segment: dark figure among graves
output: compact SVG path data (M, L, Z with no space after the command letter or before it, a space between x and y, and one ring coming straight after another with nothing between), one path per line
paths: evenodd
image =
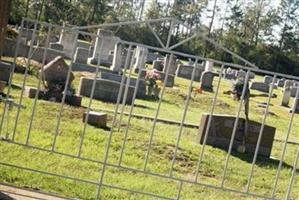
M248 136L248 132L249 116L249 103L250 95L249 84L247 81L246 85L244 97L243 101L245 117L245 123L243 127L244 127L244 134L242 140L242 145L238 147L238 151L242 153L244 153L246 149L245 148L245 144L247 140ZM224 93L227 94L232 94L234 100L241 100L243 90L245 82L244 77L239 77L233 84L232 90Z

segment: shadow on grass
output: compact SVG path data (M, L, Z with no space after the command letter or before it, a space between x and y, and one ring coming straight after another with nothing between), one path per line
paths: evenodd
M262 167L270 167L277 168L279 164L280 160L266 157L264 156L257 156L256 163L257 166ZM252 163L254 155L252 154L246 153L244 154L233 151L232 151L231 155L237 157L243 161L250 163ZM288 164L284 162L282 162L282 168L293 169L293 166ZM296 172L299 172L299 169L296 169Z

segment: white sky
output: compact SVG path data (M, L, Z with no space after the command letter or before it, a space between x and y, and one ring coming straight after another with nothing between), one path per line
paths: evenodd
M228 0L218 0L217 4L220 9L219 12L217 12L213 27L216 28L217 28L221 27L222 23L220 19L222 17L224 17L225 13L225 2ZM203 14L203 23L204 25L208 25L210 23L210 19L209 16L211 16L211 13L206 12L204 13ZM269 0L270 3L271 1L271 6L277 6L281 0ZM214 0L209 0L208 9L212 10L212 8L214 4ZM167 2L173 3L174 0L158 0L159 2L164 3L169 3ZM150 3L156 0L145 0L146 6L145 5L146 9ZM244 5L254 1L255 0L238 0L240 1L244 1ZM194 0L196 1L198 0ZM228 13L227 14L228 16Z

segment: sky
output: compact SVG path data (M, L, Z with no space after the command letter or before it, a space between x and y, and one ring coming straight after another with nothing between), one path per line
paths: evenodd
M220 19L225 15L225 2L228 0L218 0L217 4L219 8L222 8L216 13L216 17L215 19L213 28L220 28L222 24L221 20ZM203 24L208 26L211 20L209 16L211 16L211 12L204 12L202 22L203 20ZM271 6L278 6L278 5L281 0L268 0L271 2ZM214 0L209 0L208 5L208 9L211 10L214 4ZM145 0L145 11L152 1L156 1L154 0ZM173 3L174 0L158 0L159 2L164 3L169 3L167 2ZM238 1L243 1L247 3L253 2L255 0L240 0ZM229 14L227 13L226 13L227 16ZM198 0L194 0L196 1Z

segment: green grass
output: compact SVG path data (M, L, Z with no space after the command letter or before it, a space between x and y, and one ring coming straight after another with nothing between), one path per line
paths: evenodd
M103 165L90 160L103 161L110 131L87 125L81 156L88 160L84 160L65 156L5 142L0 142L0 162L88 180L98 182ZM25 186L72 197L83 199L95 199L96 186L92 184L69 180L53 176L39 174L0 165L0 181L20 186ZM179 187L179 182L109 166L107 166L103 183L175 198ZM147 168L150 172L168 175L171 167L171 162L175 147L179 126L161 123L157 123ZM57 124L57 115L61 104L38 100L31 130L29 144L35 147L51 150L51 146ZM149 145L150 134L153 122L148 120L132 118L127 141L125 148L122 165L128 167L143 170L145 154ZM85 109L64 105L55 150L63 154L77 155L80 141L80 135L83 129L82 116ZM172 176L192 181L196 172L196 166L202 146L196 142L197 129L184 128ZM259 158L256 165L250 191L255 193L267 195L271 194L276 171L283 144L275 140L271 155L271 159ZM176 78L175 88L167 88L158 117L181 121L189 84L187 80ZM220 186L226 154L223 150L207 146L205 150L204 158L199 170L198 182ZM251 161L248 155L236 154L230 157L225 187L238 190L245 190L251 165ZM182 199L254 199L256 198L186 183L183 187L181 195ZM276 127L276 139L284 139L290 116L288 109L279 106L282 92L278 89L273 92L279 96L271 100L270 112L266 124ZM188 108L186 122L198 124L203 113L210 111L214 93L204 92L203 94L193 95ZM297 148L297 146L289 144L287 150L278 185L277 198L283 198L285 194ZM25 144L34 100L25 97L22 102L27 108L20 110L20 115L15 134L16 142ZM121 123L118 116L116 126L120 125L120 132L116 129L113 133L108 162L112 164L118 164L119 157L128 118L124 117ZM235 114L239 102L233 101L230 96L222 93L230 88L230 81L223 80L219 93L215 113ZM102 199L151 199L146 196L104 187L100 190ZM261 93L252 91L256 97L250 99L250 119L261 122L263 117L263 109L258 107L257 104L268 100ZM158 105L156 101L149 101L136 99L134 113L143 114L154 116ZM15 107L9 113L9 124L5 118L2 136L8 133L12 136L17 111ZM92 100L92 110L115 109L115 104ZM298 142L299 131L298 116L296 114L291 132L290 140ZM296 176L292 193L292 198L298 197L299 187L298 179ZM27 86L37 86L37 79L30 75L27 81ZM17 102L21 93L20 89L12 89L12 96ZM23 75L15 74L14 83L21 84L23 80ZM76 89L79 83L79 79L85 73L76 73L74 84ZM112 124L113 113L109 113L108 126ZM83 106L88 106L89 98L83 98ZM125 111L129 111L130 106L126 105ZM0 104L0 110L3 111L3 104ZM216 86L218 79L216 78L214 84ZM195 81L194 86L198 85Z

